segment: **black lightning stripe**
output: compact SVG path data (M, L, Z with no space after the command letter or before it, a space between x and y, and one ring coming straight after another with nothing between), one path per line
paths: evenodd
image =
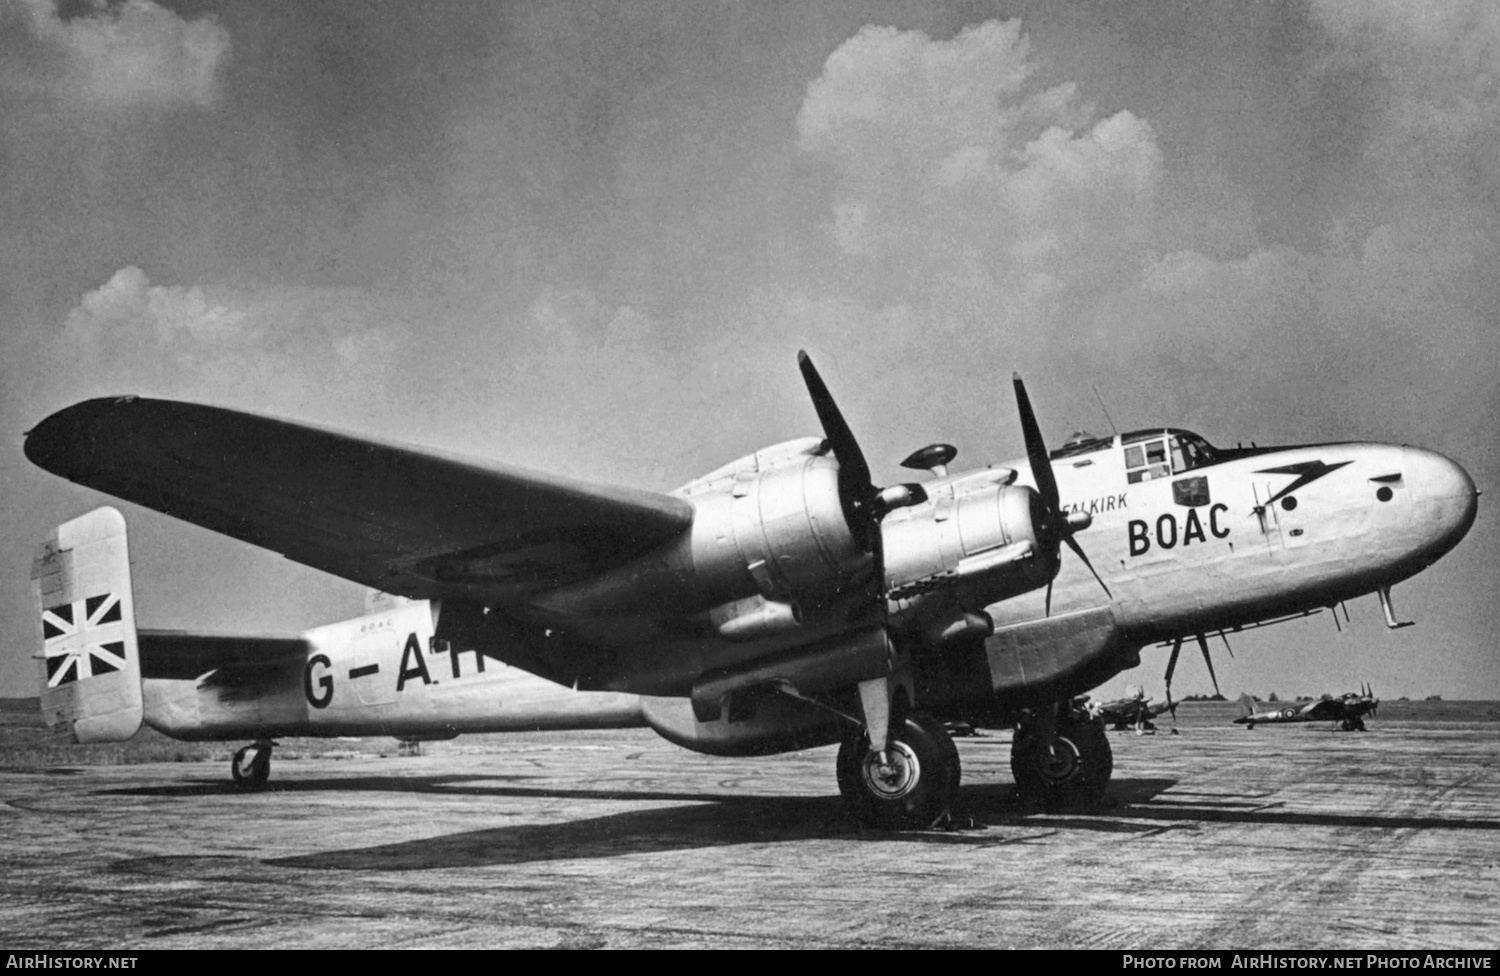
M1352 462L1348 461L1340 462L1330 465L1320 460L1313 460L1270 469L1265 469L1255 472L1266 474L1293 474L1298 476L1294 481L1256 507L1252 511L1258 514L1284 496L1299 488L1311 483Z

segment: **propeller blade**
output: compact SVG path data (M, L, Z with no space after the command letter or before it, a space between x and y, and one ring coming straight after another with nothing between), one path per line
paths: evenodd
M1195 635L1202 651L1205 662L1207 666L1217 694L1221 694L1214 671L1206 638L1202 633Z
M829 444L839 463L839 493L847 523L857 542L869 552L879 531L874 522L878 517L873 504L877 492L872 484L869 466L849 426L807 353L799 350L798 363ZM883 565L878 567L881 571L883 588Z
M1068 546L1084 563L1106 594L1112 599L1112 593L1094 568L1080 545L1072 535L1064 535L1063 540ZM1050 596L1050 582L1049 584L1049 598Z
M1056 514L1060 503L1059 493L1050 463L1049 454L1020 375L1017 371L1013 376L1019 414L1029 461L1038 490L1051 516Z

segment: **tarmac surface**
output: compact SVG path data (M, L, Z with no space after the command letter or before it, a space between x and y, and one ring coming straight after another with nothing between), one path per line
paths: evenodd
M964 768L958 829L910 833L860 832L845 817L833 780L833 748L743 761L696 756L643 731L479 736L426 745L421 756L347 754L273 761L270 790L243 794L230 784L227 762L40 766L0 754L0 946L6 949L542 947L1069 947L1115 949L1497 949L1500 940L1500 722L1414 721L1376 719L1367 733L1338 733L1325 724L1245 730L1223 706L1183 706L1180 735L1110 732L1116 759L1110 806L1090 813L1046 814L1020 806L1009 775L1009 732L957 740Z

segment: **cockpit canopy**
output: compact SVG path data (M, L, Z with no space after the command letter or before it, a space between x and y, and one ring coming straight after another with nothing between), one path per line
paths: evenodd
M1098 438L1085 432L1074 433L1061 447L1050 454L1051 459L1079 457L1119 446L1123 451L1128 483L1134 483L1164 477L1213 464L1225 459L1224 453L1193 432L1175 428L1151 428Z

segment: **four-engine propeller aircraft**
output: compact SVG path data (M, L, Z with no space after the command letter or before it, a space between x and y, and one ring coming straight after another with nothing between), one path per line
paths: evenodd
M88 400L49 416L27 435L26 456L50 472L414 602L401 610L415 621L367 621L338 663L315 642L199 653L194 691L173 707L212 717L204 695L240 695L236 719L211 726L267 746L273 736L400 730L410 737L486 728L486 696L464 663L497 658L572 689L640 695L640 717L668 740L705 753L748 756L839 742L838 787L859 822L888 827L925 827L945 816L959 787L959 758L943 722L1015 727L1011 765L1019 789L1051 803L1097 802L1108 784L1113 762L1101 723L1073 705L1075 697L1138 664L1141 647L1296 616L1377 591L1392 623L1388 587L1426 568L1460 541L1476 517L1477 493L1468 475L1449 459L1420 449L1365 443L1220 450L1187 430L1156 427L1047 448L1019 375L1014 384L1027 457L1010 465L949 474L954 447L934 443L902 462L930 473L924 481L878 488L854 435L808 356L798 361L825 435L781 443L730 463L667 494L595 485L214 407L133 397ZM109 570L88 569L61 534L34 573L44 627L62 608L90 624L118 585ZM141 719L140 693L87 691L139 651L127 642L104 657L105 675L77 664L54 715L81 737L99 735L87 716L115 710L120 730Z
M1085 705L1090 714L1097 715L1104 725L1118 731L1133 729L1138 733L1152 731L1156 728L1153 719L1169 711L1176 718L1177 703L1169 699L1153 705L1151 696L1146 695L1142 687L1130 686L1126 697L1108 701L1091 699Z
M1279 704L1273 703L1262 709L1249 694L1242 694L1239 700L1241 716L1235 719L1235 724L1245 724L1251 730L1258 724L1278 724L1323 721L1337 722L1341 731L1365 731L1364 715L1374 716L1380 703L1369 686L1362 686L1360 693L1349 692L1337 698L1327 698L1319 700L1303 700Z

